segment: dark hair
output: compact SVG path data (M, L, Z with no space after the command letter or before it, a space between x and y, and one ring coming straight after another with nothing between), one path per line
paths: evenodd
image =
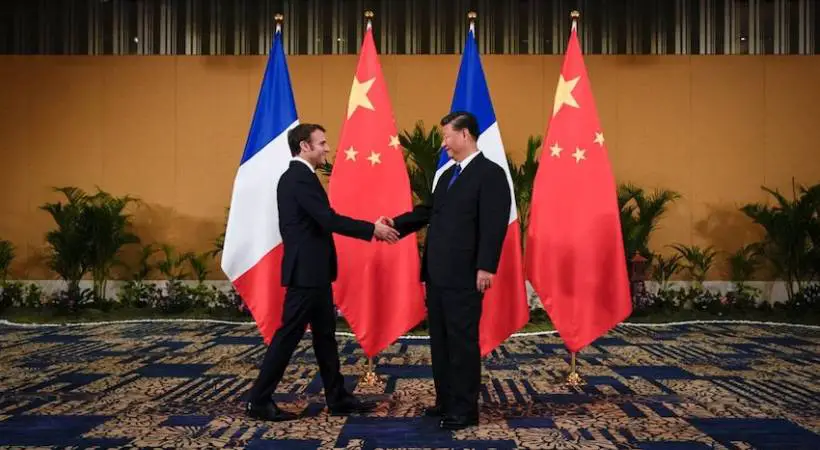
M474 139L478 139L479 131L478 122L475 116L471 113L464 111L457 111L450 113L443 117L440 123L442 127L452 123L452 128L457 131L460 131L466 128L473 137Z
M312 133L317 130L324 132L326 131L320 124L303 123L296 126L288 132L288 143L292 156L296 156L300 154L301 150L300 145L302 141L310 141Z

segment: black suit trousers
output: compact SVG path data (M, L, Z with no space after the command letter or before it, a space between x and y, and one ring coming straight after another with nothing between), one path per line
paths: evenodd
M335 310L333 305L331 286L312 288L287 287L281 325L275 334L267 350L258 376L250 392L249 401L258 404L268 401L276 389L297 346L304 334L308 323L311 327L312 342L324 387L327 404L330 408L345 399L349 394L345 391L343 377L340 370L337 342L335 338L336 324Z
M431 342L431 352L436 398L436 403L442 406L448 415L474 418L478 417L478 402L481 383L481 360L479 342L479 326L482 308L482 294L474 288L470 289L458 288L444 288L427 284L427 294L428 323Z

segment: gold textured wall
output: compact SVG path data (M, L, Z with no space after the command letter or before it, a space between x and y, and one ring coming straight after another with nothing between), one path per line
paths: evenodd
M18 256L12 275L19 278L53 278L44 265L44 236L52 220L38 205L61 198L50 187L70 185L138 196L145 204L134 211L139 234L147 242L169 242L183 250L207 251L222 228L234 174L242 151L266 57L232 56L191 57L162 56L118 57L0 56L0 237L16 244ZM683 196L664 219L652 242L656 250L669 243L710 245L730 251L760 235L736 209L745 202L765 200L761 184L790 191L792 177L803 183L820 182L820 56L586 56L586 60L617 180L678 190ZM483 60L505 146L518 158L522 157L528 135L544 133L562 57L484 55ZM448 111L460 56L381 56L399 128L405 130L421 119L429 127ZM338 137L357 56L290 56L289 63L300 120L325 123L333 143ZM223 278L215 264L213 278ZM717 270L712 278L726 278Z

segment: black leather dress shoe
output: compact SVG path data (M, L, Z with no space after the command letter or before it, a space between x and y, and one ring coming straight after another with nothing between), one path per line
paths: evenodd
M294 414L280 409L273 401L262 404L255 404L250 402L246 404L246 415L254 419L277 422L284 421L293 420L298 417Z
M424 409L424 415L430 417L443 417L446 415L445 410L443 406L438 404Z
M458 430L478 425L478 417L456 416L447 416L441 421L440 426L442 429L453 430Z
M376 402L362 401L351 395L340 402L328 407L331 415L346 415L354 413L366 413L375 409L377 405Z

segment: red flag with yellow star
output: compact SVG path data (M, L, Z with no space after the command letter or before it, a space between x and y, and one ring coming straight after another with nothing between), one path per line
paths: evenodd
M332 207L340 214L374 222L381 216L392 217L412 209L412 193L391 105L374 42L371 28L368 24L352 86L329 185L329 196ZM420 265L416 236L409 236L392 245L380 242L367 242L334 234L338 254L339 272L334 287L335 302L352 329L367 356L372 357L420 322L425 316L423 289L419 277Z
M528 277L555 327L568 349L573 352L579 351L629 316L632 309L615 183L591 87L578 41L576 26L574 21L556 92L553 108L534 183L527 234L525 263Z

